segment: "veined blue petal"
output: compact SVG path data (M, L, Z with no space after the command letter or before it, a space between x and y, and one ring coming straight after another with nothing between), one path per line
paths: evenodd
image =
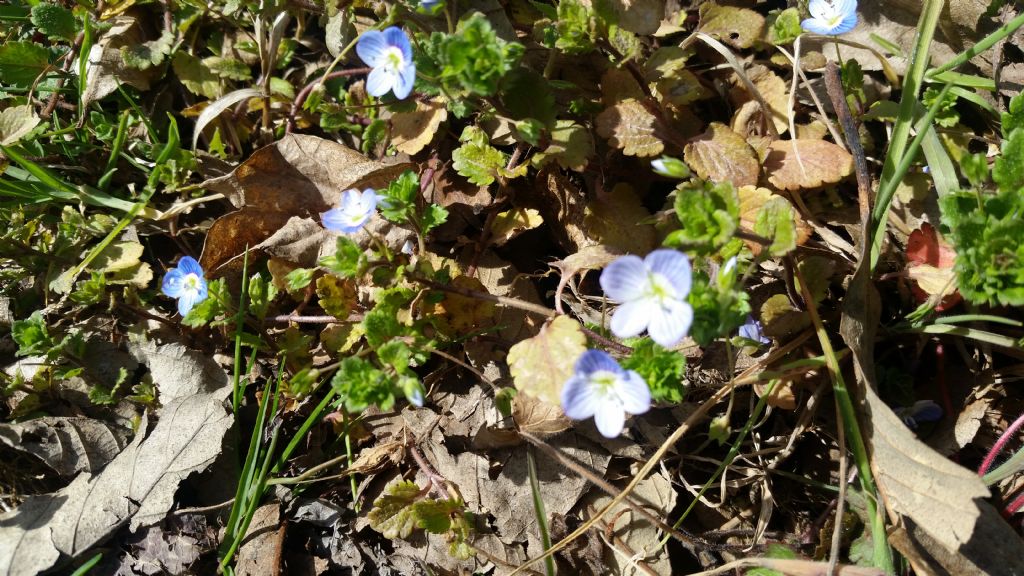
M369 188L364 190L361 196L361 203L363 209L368 215L375 211L379 201L379 197L373 188Z
M411 93L415 83L416 73L415 65L410 62L400 70L394 83L393 90L394 94L397 99L404 99Z
M623 428L625 420L625 412L622 406L616 402L610 401L599 402L594 413L595 423L600 433L607 438L615 438L620 434Z
M179 260L177 268L186 274L195 274L201 278L204 276L204 271L198 262L190 256L184 256Z
M563 411L568 417L577 420L581 420L593 417L600 401L595 387L585 375L576 374L565 383L561 392L561 403Z
M666 300L659 306L655 307L651 313L648 328L648 332L652 340L664 347L669 348L679 343L687 334L693 319L693 309L688 303L675 300Z
M366 82L366 92L372 96L380 97L392 90L399 76L383 67L374 67L368 75Z
M381 31L372 30L364 32L359 39L356 46L356 51L361 60L369 66L375 68L383 63L385 55L389 47L384 34Z
M854 12L844 16L843 20L834 28L832 34L836 35L845 33L850 31L856 27L858 21L856 13Z
M616 384L615 388L615 392L619 399L624 410L630 414L642 414L649 410L651 403L651 397L650 390L647 384L639 374L634 371L630 370L625 372Z
M613 313L610 324L613 334L620 338L635 337L647 329L653 315L657 313L658 308L657 303L650 299L643 298L624 303Z
M194 305L203 299L199 297L199 292L194 289L189 289L187 288L182 291L181 295L178 299L178 311L183 316L187 315Z
M811 0L807 8L813 19L816 19L824 21L829 19L832 15L834 9L831 0Z
M172 298L179 298L184 288L184 281L186 274L179 268L175 268L168 271L163 278L161 289L162 293Z
M623 371L619 364L610 355L603 351L594 349L587 349L579 358L576 362L575 369L576 373L585 375L589 375L599 371L607 371L615 373L622 373Z
M398 47L402 53L405 63L412 63L412 55L411 44L408 37L404 31L397 27L391 26L384 30L383 34L388 45L394 47Z
M651 271L662 275L668 279L675 290L678 297L683 298L690 292L691 284L691 267L688 258L679 251L667 249L660 249L652 252L644 259L644 263Z
M326 229L347 234L355 233L361 228L361 224L357 226L352 226L346 217L346 213L339 208L335 208L321 214L322 224Z
M634 255L627 255L617 259L603 270L599 280L601 286L607 297L616 302L627 302L642 297L646 291L649 281L647 268L639 257Z
M801 26L803 30L817 34L824 35L832 35L834 29L826 24L824 20L812 18L810 19L806 19L801 22Z

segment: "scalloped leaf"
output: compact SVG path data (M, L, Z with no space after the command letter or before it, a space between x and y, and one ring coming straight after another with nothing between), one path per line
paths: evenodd
M738 187L757 184L760 168L756 154L744 138L722 123L712 122L704 134L690 141L684 149L684 161L701 178L715 182L727 181Z
M664 144L658 134L660 126L659 119L639 101L630 98L616 104L600 113L596 118L597 130L602 137L607 138L613 147L623 150L624 155L632 156L648 157L659 155L664 149Z
M556 406L560 405L560 393L563 386L573 373L576 360L586 349L586 338L578 321L566 316L558 316L543 327L537 335L516 344L509 350L507 361L515 386L519 391Z
M775 141L770 144L768 156L765 161L765 168L769 181L778 188L789 191L819 187L839 182L851 174L853 170L853 158L848 152L836 144L821 140L799 140Z
M711 3L704 3L700 9L701 24L700 30L719 39L735 48L749 48L764 36L766 22L763 16L757 12L749 9L730 6L721 6Z

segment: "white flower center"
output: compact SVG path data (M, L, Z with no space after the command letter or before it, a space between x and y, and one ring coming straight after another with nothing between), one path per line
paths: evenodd
M185 290L192 292L198 292L200 289L201 280L197 274L193 273L188 273L185 277L183 282Z
M657 301L659 305L664 306L667 300L679 300L678 292L671 282L665 275L655 272L650 272L648 276L648 281L644 296Z
M612 371L604 370L598 370L590 374L590 381L598 396L602 398L606 398L613 395L615 386L620 376Z
M404 67L405 59L401 49L393 46L388 48L383 59L383 68L388 71L396 74L400 68Z

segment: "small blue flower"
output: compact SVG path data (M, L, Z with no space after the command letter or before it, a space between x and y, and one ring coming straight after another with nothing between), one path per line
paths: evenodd
M367 77L366 86L367 93L377 98L392 90L396 98L403 99L411 93L415 79L415 68L410 41L406 34L399 28L392 26L383 31L369 30L360 37L356 46L356 51L359 56L372 70Z
M746 323L741 326L738 331L739 336L748 340L762 344L768 344L772 341L763 334L763 328L760 322L748 315Z
M684 162L676 158L667 156L662 157L651 161L652 168L657 174L668 177L680 179L684 179L689 178L691 172Z
M801 27L806 31L823 35L839 35L850 31L857 25L857 0L810 0L808 9L812 17L801 22Z
M910 407L896 409L895 412L908 427L912 429L917 429L919 424L925 422L934 422L939 420L943 417L944 411L937 403L931 400L922 400L916 402Z
M691 287L691 267L687 256L675 250L661 249L652 252L643 260L633 254L621 257L605 268L600 277L600 285L609 298L622 304L612 315L610 327L613 333L620 338L636 336L646 330L654 341L664 347L674 346L687 334L693 319L693 308L685 301Z
M419 5L420 9L428 13L432 13L440 6L444 6L444 0L420 0Z
M374 213L378 202L378 197L374 189L369 188L361 192L356 189L350 189L341 193L341 206L320 214L324 227L330 230L347 234L358 232Z
M627 414L642 414L649 410L651 403L650 391L645 381L635 371L625 370L609 355L603 351L590 349L584 352L576 362L574 375L566 382L561 393L562 410L570 419L581 420L593 417L600 433L607 438L616 438L622 431Z
M208 298L208 289L207 282L204 277L204 272L199 263L193 257L185 256L179 260L177 267L167 272L163 279L161 290L165 295L178 300L178 311L183 316L187 315L194 305Z

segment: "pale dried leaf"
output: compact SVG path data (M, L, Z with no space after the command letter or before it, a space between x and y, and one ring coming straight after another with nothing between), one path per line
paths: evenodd
M620 182L609 193L600 195L585 206L582 229L593 241L625 253L645 254L654 248L657 242L657 236L653 225L650 221L651 215L631 186Z
M159 421L147 436L144 420L134 441L99 474L82 473L67 487L55 493L28 499L17 509L0 517L0 574L9 575L35 574L52 568L61 557L76 557L109 537L126 523L133 529L160 521L170 508L179 485L187 476L204 469L220 454L223 437L234 420L223 404L231 388L227 386L212 393L195 395L169 402L159 412Z
M778 188L789 191L821 187L825 185L837 183L850 175L853 169L853 158L847 151L835 144L821 140L794 140L782 141L778 140L771 143L770 150L765 162L765 170L771 183Z
M668 552L660 543L661 531L656 525L624 503L620 502L603 517L603 522L614 522L610 532L626 543L633 552L643 557L643 562L658 574L672 574ZM674 508L677 498L677 494L670 479L664 471L658 471L639 482L631 495L632 499L637 502L648 511L658 515L666 514ZM630 557L608 550L605 555L605 560L614 573L629 576L645 574ZM601 492L599 496L593 498L592 505L595 509L602 509L611 502L612 497Z
M704 134L690 141L684 149L684 161L701 178L715 182L729 181L736 187L756 184L760 173L760 165L754 151L741 136L722 123L712 122Z
M789 128L788 114L789 96L787 82L765 66L757 65L746 70L747 77L769 108L771 119L778 133L783 135ZM732 93L734 99L739 105L748 102L757 102L753 94L747 93L747 85L738 78L734 78L735 86ZM759 102L754 110L759 118L764 114Z
M12 106L0 112L0 145L9 146L19 141L23 136L27 134L40 122L40 118L36 115L32 106L26 104L21 106Z
M151 80L158 76L161 72L156 66L143 71L127 66L120 50L122 46L137 46L146 41L141 26L137 24L135 18L127 16L117 16L107 21L111 26L90 49L85 70L86 78L82 95L82 105L88 107L91 103L101 99L117 90L119 85L127 84L142 91L149 90Z
M627 31L642 35L651 34L658 30L665 12L665 2L661 0L612 0L609 2L611 9L618 15L618 25Z
M512 407L512 416L518 429L542 438L546 438L567 430L571 425L571 420L566 417L558 405L544 402L525 394L518 394L513 398Z
M229 384L229 377L223 368L208 355L196 350L192 350L179 343L160 345L148 341L143 343L129 343L129 352L138 362L147 366L153 382L157 389L161 403L165 404L193 395L213 392Z
M543 224L543 220L538 210L526 208L516 208L495 215L491 228L491 236L495 245L501 246L525 231L536 228Z
M765 18L757 12L749 9L730 6L719 6L710 2L701 4L700 11L701 22L700 31L716 37L735 48L750 48L754 43L763 37L765 28Z
M17 423L0 423L0 442L15 450L26 452L35 455L62 476L72 476L80 472L97 472L115 457L125 446L131 431L96 419L81 417L43 417Z
M390 120L392 128L392 143L398 151L413 155L419 152L430 143L442 122L447 119L447 111L443 103L433 100L429 101L417 101L416 109L410 112L400 112L393 115Z
M282 550L285 533L281 530L280 505L276 503L268 503L256 509L235 561L235 575L240 576L260 576L281 573Z
M508 352L508 364L516 387L521 393L525 393L556 406L560 405L560 393L563 386L573 373L576 359L586 350L586 337L582 331L579 322L566 316L558 316L542 328L536 336L517 343Z
M656 156L664 150L662 139L659 135L660 123L657 117L636 99L626 99L603 111L596 118L597 133L607 139L612 146L623 150L626 155L643 157Z

